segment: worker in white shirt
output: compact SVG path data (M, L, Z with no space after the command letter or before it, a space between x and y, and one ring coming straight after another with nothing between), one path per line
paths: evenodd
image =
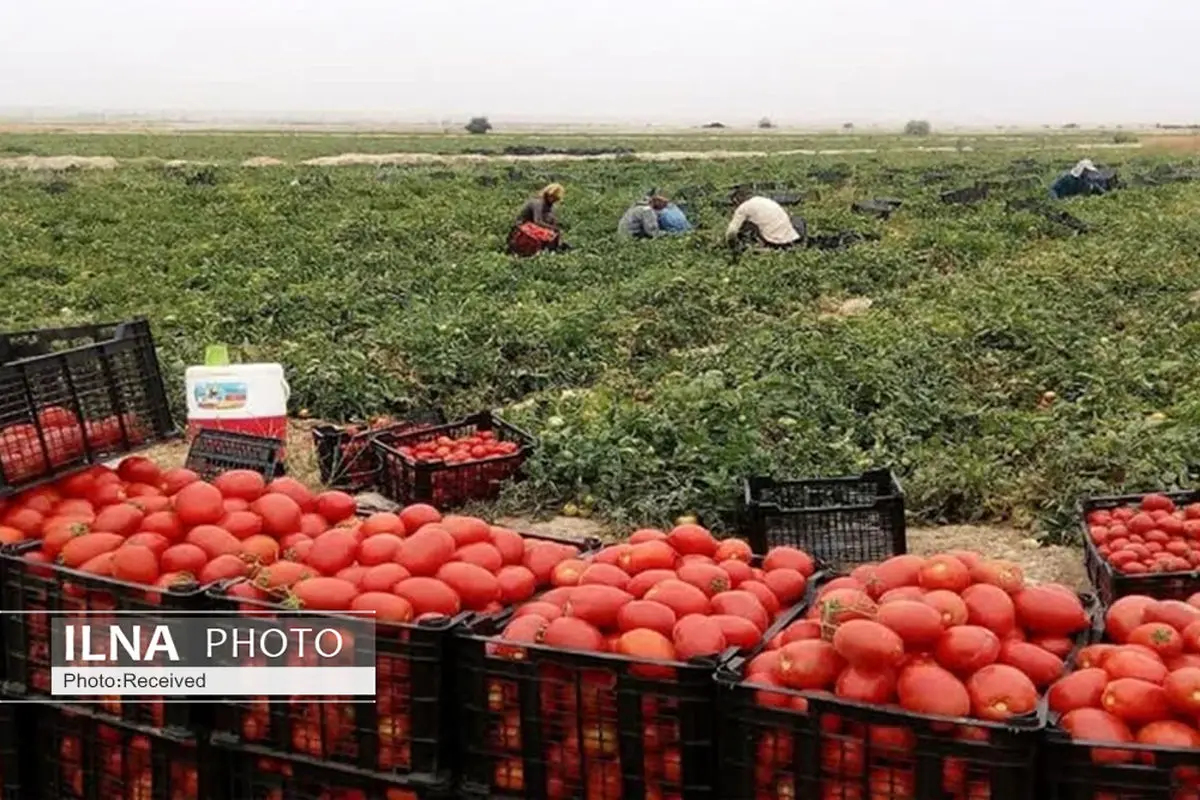
M740 186L732 195L733 202L738 204L726 232L726 242L734 247L740 241L747 239L773 249L783 249L803 243L804 237L784 208L773 200L760 196L752 196L748 189ZM805 228L801 220L800 227Z

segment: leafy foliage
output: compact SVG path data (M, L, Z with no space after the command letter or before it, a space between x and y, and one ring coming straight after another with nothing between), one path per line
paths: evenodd
M376 167L242 169L221 165L180 177L151 164L70 175L69 191L46 191L46 179L28 173L0 172L0 268L7 328L150 316L169 384L182 389L182 372L212 342L228 342L239 358L284 362L297 406L332 419L400 405L444 404L452 415L495 407L543 437L529 480L512 491L509 503L548 508L589 496L599 513L619 521L660 522L688 510L717 521L733 506L739 476L761 471L782 477L841 473L884 464L899 470L916 520L1034 522L1050 536L1069 530L1078 495L1194 483L1200 466L1193 434L1200 417L1200 376L1191 357L1200 345L1200 312L1191 297L1200 285L1200 185L1188 182L1138 187L1068 204L1095 231L1079 237L1035 212L1006 207L1015 189L972 207L943 206L936 194L954 185L1031 173L1045 183L1079 156L1066 137L1029 140L1020 154L996 145L965 153L888 153L700 162L605 161L395 168L381 181ZM722 186L771 180L807 192L803 212L814 235L852 228L883 237L846 250L757 253L732 261L719 243L725 209L720 189L688 201L698 234L624 245L611 234L617 216L645 187ZM568 185L561 213L573 251L520 262L501 253L510 218L528 193L552 179ZM861 197L902 197L905 206L885 223L850 214L850 204ZM875 301L867 314L843 317L828 310L856 295ZM1153 170L1153 159L1127 161L1115 150L1106 161L1130 174ZM43 153L62 145L46 136L30 144Z

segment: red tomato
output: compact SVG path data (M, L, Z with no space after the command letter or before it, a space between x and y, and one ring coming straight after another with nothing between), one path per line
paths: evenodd
M1059 680L1052 685L1047 694L1049 708L1056 713L1064 714L1079 708L1100 708L1103 693L1109 681L1109 675L1102 670L1094 667L1079 670Z
M292 497L284 493L268 492L253 502L250 510L263 519L263 532L278 537L282 537L300 530L302 516L304 512Z
M303 609L315 611L339 611L350 610L353 600L359 593L358 588L351 583L334 577L312 577L297 581L291 586L291 591Z
M285 495L291 498L299 507L302 513L315 513L317 509L317 500L311 491L303 484L293 478L287 477L280 477L272 481L267 487L268 492Z
M934 653L939 664L957 674L968 675L996 661L999 657L1001 646L1000 640L991 630L977 626L963 625L947 629L939 639L935 646Z
M214 478L212 482L225 498L241 499L251 503L261 497L266 490L266 481L260 473L252 470L240 469L235 469L223 473Z
M186 530L201 525L213 525L225 516L222 493L211 484L202 482L193 482L181 489L174 497L175 513Z
M1011 717L1031 713L1037 705L1038 693L1034 683L1020 670L1004 664L994 664L984 667L971 675L967 682L968 693L971 699L974 715L979 718L994 721L1005 721Z
M327 491L318 495L316 499L317 505L317 513L330 522L335 523L354 517L357 509L357 503L351 495L340 491Z
M325 576L331 576L354 563L359 545L354 535L345 531L333 530L322 534L314 540L311 548L304 560L309 565Z
M127 543L114 551L112 562L112 575L115 579L138 584L151 585L160 577L158 558L150 548L135 544Z

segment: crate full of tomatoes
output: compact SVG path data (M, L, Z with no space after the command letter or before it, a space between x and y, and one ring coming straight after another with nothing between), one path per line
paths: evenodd
M824 584L808 612L748 658L732 661L719 675L726 728L722 754L727 763L724 799L796 797L886 800L1003 800L1035 796L1037 750L1045 721L1039 710L1040 694L1064 672L1064 662L1087 635L1092 623L1086 599L1059 585L1027 586L1018 566L958 551L926 558L904 554Z
M314 428L312 434L322 484L337 489L353 492L365 491L378 484L380 462L370 440L380 432L400 433L446 424L445 415L439 410L406 414L403 419L386 416L376 417L363 424L354 423L340 426L320 425Z
M668 533L644 529L588 558L563 561L543 575L555 587L513 610L476 620L459 633L458 687L462 708L463 792L470 796L498 798L655 797L717 798L717 746L721 723L716 708L715 670L724 657L758 644L775 627L800 613L816 564L806 553L783 546L760 558L738 538L719 541L698 525L681 525Z
M524 464L533 451L535 441L532 436L488 411L448 424L411 432L381 432L374 437L373 446L381 462L380 482L383 493L398 503L430 503L441 509L457 506L469 501L493 498L500 492L504 484L521 476Z
M1137 594L1167 599L1184 599L1200 590L1200 491L1092 498L1082 503L1083 532L1085 544L1085 563L1090 581L1106 604L1126 595Z
M223 779L204 738L169 735L157 730L114 720L83 709L79 706L40 703L30 709L36 717L28 767L38 780L19 794L20 800L202 800L224 796L219 789Z
M333 620L343 616L374 612L377 692L373 703L338 703L315 697L249 698L218 705L214 727L220 741L237 746L252 746L279 758L308 758L377 775L402 775L438 783L453 769L453 629L471 613L491 613L534 596L552 568L581 554L581 543L523 535L469 516L443 516L429 505L414 504L397 513L377 513L363 519L349 518L327 530L285 536L274 550L252 563L241 581L210 592L218 606L255 612L251 620L303 610ZM258 667L274 665L269 660L247 662Z
M1195 800L1200 797L1200 597L1199 593L1185 602L1130 594L1117 600L1106 611L1103 641L1081 649L1073 661L1073 672L1054 683L1047 696L1053 725L1046 740L1046 785L1053 800Z
M282 478L268 483L260 473L239 469L221 474L209 484L187 469L162 470L151 460L134 455L121 461L115 470L99 465L14 496L0 520L0 539L7 545L0 554L0 597L6 610L55 613L137 611L152 620L158 611L200 611L210 606L205 587L245 577L256 564L277 559L286 546L299 550L331 525L355 517L355 500L341 491L315 495L294 479ZM10 690L31 695L50 695L50 613L3 614L4 677ZM107 696L96 699L93 708L132 723L192 731L208 705L165 703L160 698Z
M127 323L0 334L0 497L66 473L172 436L174 428L148 322L139 320Z

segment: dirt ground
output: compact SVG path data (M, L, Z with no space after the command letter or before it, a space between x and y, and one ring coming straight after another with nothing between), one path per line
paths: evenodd
M1074 547L1042 546L1025 531L997 526L940 526L910 528L907 535L909 551L918 554L929 554L956 549L974 550L988 557L1010 560L1021 565L1028 579L1038 582L1059 582L1077 589L1086 589L1088 584L1080 550ZM578 539L595 536L605 539L617 538L622 532L607 529L603 523L589 519L558 517L546 520L523 517L501 517L496 523L522 531ZM288 474L313 487L320 486L319 471L310 431L318 423L310 421L293 421L289 427L287 459ZM181 440L152 448L145 454L166 467L183 466L188 447ZM368 508L386 508L390 505L386 499L376 495L360 496L361 506Z

